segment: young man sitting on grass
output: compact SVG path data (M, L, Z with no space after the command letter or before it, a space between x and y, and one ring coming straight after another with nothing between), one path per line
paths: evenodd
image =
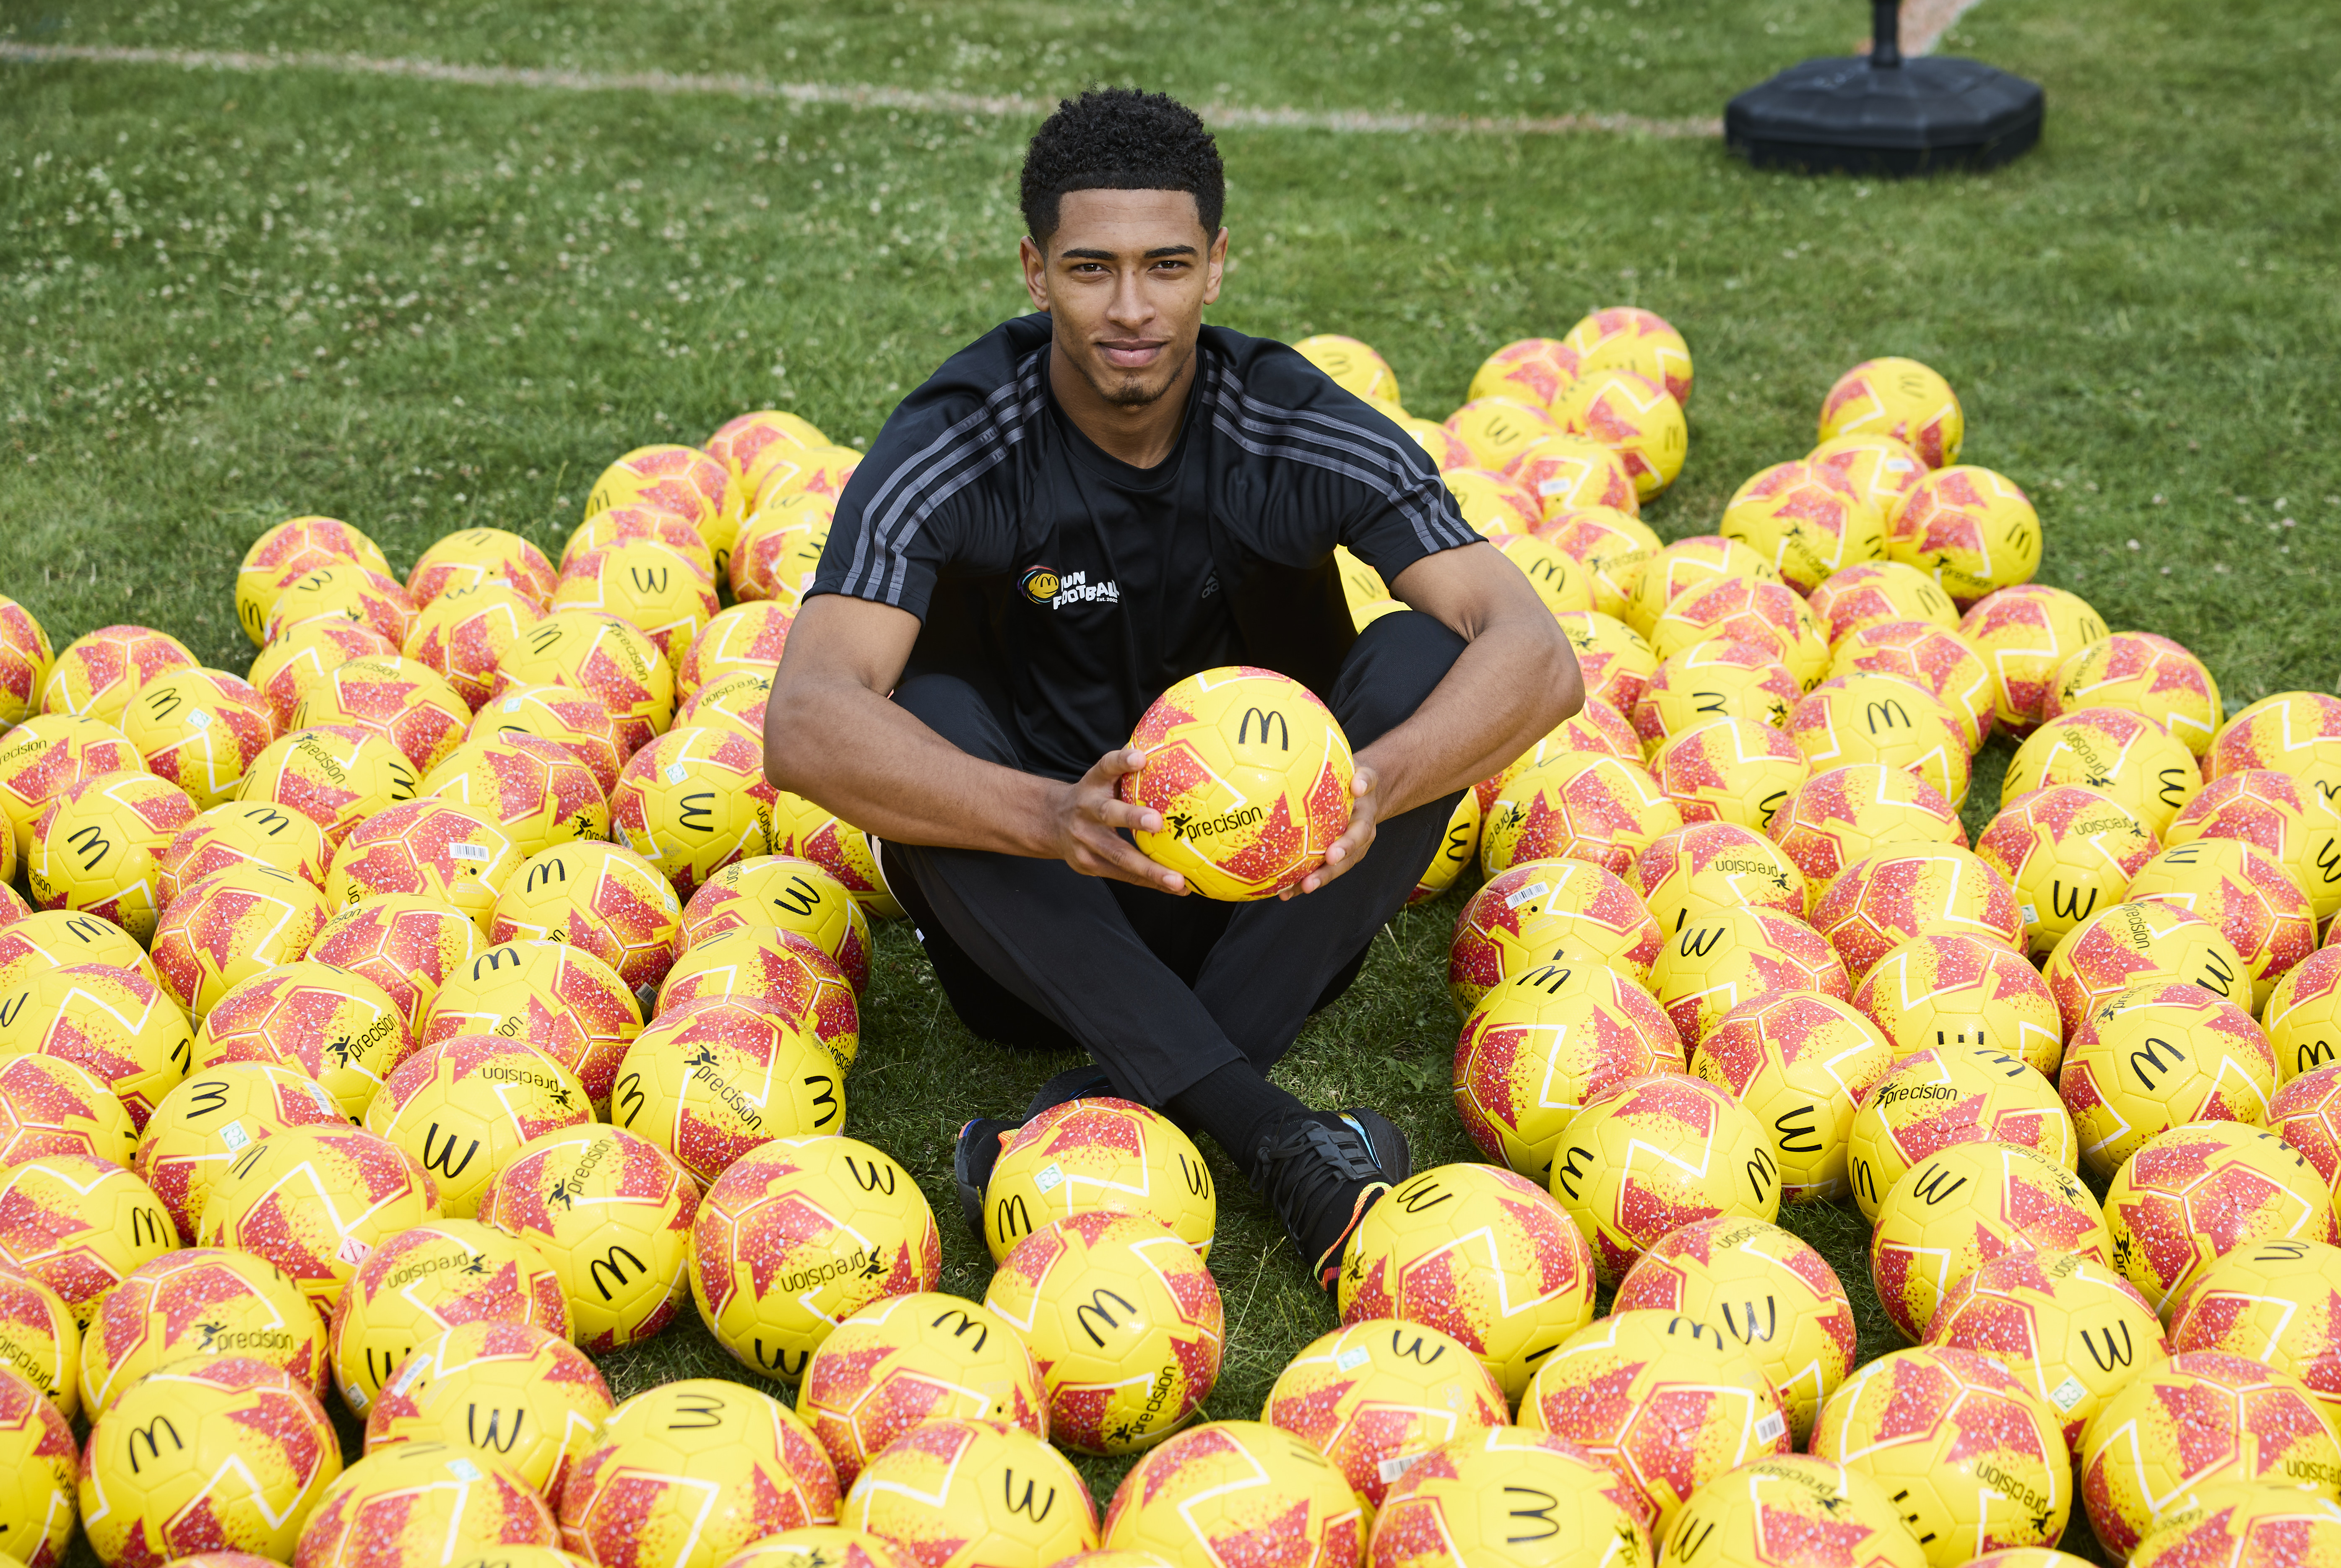
M1031 140L1021 179L1023 279L1038 313L1006 322L954 355L896 409L842 494L815 581L790 636L767 708L769 777L866 829L955 1009L975 1034L1024 1046L1083 1048L1095 1065L1051 1079L1024 1116L1082 1095L1114 1093L1214 1137L1272 1206L1320 1285L1330 1286L1347 1238L1375 1198L1411 1171L1406 1138L1375 1110L1313 1111L1267 1077L1310 1014L1340 995L1433 855L1461 790L1509 761L1581 705L1580 678L1567 641L1524 578L1473 532L1418 443L1281 343L1202 324L1227 261L1222 163L1199 117L1167 96L1112 89L1062 103ZM1278 901L1204 901L1123 836L1161 819L1117 799L1133 724L1162 690L1199 670L1241 663L1278 670L1323 696L1357 751L1351 823L1317 870ZM1355 630L1332 562L1337 544L1352 550L1409 608ZM981 1118L961 1131L956 1172L971 1226L1009 1122Z

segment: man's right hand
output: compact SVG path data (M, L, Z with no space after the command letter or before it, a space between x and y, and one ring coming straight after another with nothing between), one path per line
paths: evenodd
M1181 896L1189 890L1183 876L1149 858L1118 833L1117 829L1160 832L1163 823L1159 812L1122 801L1119 793L1121 779L1143 765L1144 751L1131 748L1107 752L1079 781L1057 786L1051 806L1058 852L1069 866L1081 874L1112 878Z

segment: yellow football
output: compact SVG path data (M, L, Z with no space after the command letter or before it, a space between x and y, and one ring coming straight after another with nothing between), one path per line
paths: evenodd
M1587 1238L1601 1281L1615 1285L1649 1247L1682 1223L1720 1216L1773 1220L1780 1205L1780 1168L1769 1135L1761 1124L1722 1087L1682 1073L1659 1073L1627 1079L1591 1097L1570 1123L1552 1154L1550 1191Z
M2057 1072L2063 1051L2063 1023L2048 985L2023 957L1999 943L1972 937L1920 935L1899 945L1877 962L1853 994L1852 1001L1889 1039L1898 1061L1929 1047L1990 1047L2019 1058L2045 1076Z
M87 1154L33 1154L0 1169L0 1257L47 1285L85 1324L96 1311L98 1301L137 1268L169 1251L175 1241L170 1216L146 1185L116 1163Z
M1693 645L1671 655L1649 670L1629 710L1634 727L1646 747L1657 751L1668 739L1727 718L1779 729L1804 696L1804 687L1780 660L1776 647L1719 637Z
M794 1380L840 1321L881 1298L936 1289L941 1269L941 1244L931 1211L913 1179L888 1154L854 1139L835 1136L774 1139L735 1160L709 1187L693 1220L690 1282L702 1320L723 1348L744 1365ZM1151 1219L1100 1215L1094 1220L1167 1237L1202 1272L1193 1251Z
M1987 1260L1942 1293L1924 1343L1989 1355L2058 1413L2067 1442L2077 1460L2083 1431L2104 1402L2135 1374L2168 1356L2171 1348L2151 1306L2137 1288L2105 1262L2065 1250L2017 1247Z
M1784 727L1817 774L1853 765L1877 763L1913 771L1955 806L1964 801L1971 776L1970 754L1953 714L1929 690L1890 675L1858 673L1825 679L1790 711Z
M2341 810L2316 787L2272 769L2248 769L2219 775L2181 809L2164 836L2164 844L2176 847L2200 839L2239 839L2249 842L2289 869L2308 899L2314 918L2324 922L2341 910Z
M2072 928L2053 948L2042 969L2069 1037L2090 1013L2112 997L2153 977L2195 984L2220 997L2249 1007L2254 992L2245 962L2216 924L2174 904L2151 900L2114 904Z
M1867 1476L1833 1460L1794 1453L1750 1462L1701 1486L1674 1515L1673 1530L1663 1544L1669 1568L1732 1568L1763 1560L1775 1540L1827 1541L1835 1554L1819 1560L1835 1568L1928 1568L1925 1553L1882 1489ZM2002 1563L1996 1557L1975 1560L1980 1568L2062 1568L2061 1564Z
M1669 1311L1716 1329L1756 1360L1778 1395L1795 1444L1807 1442L1820 1406L1852 1369L1857 1358L1857 1331L1851 1301L1826 1259L1813 1247L1779 1226L1744 1216L1696 1221L1672 1231L1643 1255L1619 1285L1612 1312Z
M1132 835L1143 853L1178 872L1206 897L1240 901L1269 897L1296 884L1314 869L1350 822L1351 760L1350 748L1330 711L1300 683L1268 670L1229 666L1190 677L1162 693L1141 718L1130 743L1146 760L1121 784L1123 799L1161 814L1163 828Z
M1460 1120L1482 1152L1534 1181L1549 1183L1554 1150L1586 1100L1625 1078L1682 1069L1681 1042L1668 1017L1629 975L1604 965L1555 961L1525 969L1483 995L1465 1025L1455 1056L1452 1093Z
M2179 1297L2201 1270L2238 1247L2283 1240L2306 1240L2341 1245L2331 1194L2315 1168L2277 1134L2236 1122L2209 1122L2175 1126L2146 1141L2113 1176L2104 1204L2115 1265L2168 1323Z
M1372 1206L1350 1236L1335 1289L1343 1325L1389 1317L1437 1328L1472 1351L1511 1399L1524 1392L1540 1360L1593 1318L1596 1281L1592 1256L1583 1236L1560 1206L1538 1184L1507 1170L1470 1162L1433 1167L1399 1184Z
M2084 1163L2094 1176L2107 1177L2149 1137L2177 1125L2217 1120L2259 1126L2266 1119L2277 1067L2268 1041L2244 1007L2189 983L2151 978L2092 1007L2071 1036L2058 1080L2060 1095L2074 1121Z
M1767 1129L1780 1166L1782 1203L1791 1205L1833 1199L1848 1191L1848 1138L1859 1102L1894 1065L1893 1047L1872 1023L1849 1002L1811 992L1788 991L1756 997L1728 1010L1691 1055L1689 1071L1728 1090Z
M238 622L256 647L263 643L264 628L276 597L288 583L318 568L346 561L386 575L389 566L380 548L362 531L339 520L312 515L287 520L264 531L247 550L239 565L234 591Z
M1681 471L1688 451L1688 429L1681 405L1662 383L1629 370L1603 369L1586 373L1562 390L1550 405L1553 417L1566 432L1591 437L1619 454L1633 479L1639 499L1647 502L1669 488Z
M1040 1439L1048 1434L1048 1400L1038 1366L1021 1337L1007 1322L976 1302L931 1291L884 1297L841 1320L813 1355L799 1384L796 1409L812 1426L837 1467L841 1487L852 1488L863 1469L895 1439L926 1420L961 1418L1016 1427Z
M1447 986L1459 1016L1469 1016L1485 994L1510 976L1545 961L1591 958L1622 969L1639 983L1646 983L1665 934L1629 885L1602 868L1582 859L1526 861L1489 879L1459 912L1450 940Z
M1799 919L1768 909L1743 907L1708 909L1689 916L1668 936L1651 969L1651 990L1688 1045L1698 1045L1730 1010L1753 997L1785 992L1817 992L1842 999L1850 997L1850 982L1844 965L1823 937Z
M2043 549L2041 523L2030 501L2015 483L1992 471L1973 465L1939 466L1920 479L1902 502L1886 540L1885 554L1928 572L1962 609L2001 589L2027 582L2038 568Z
M2044 958L2070 930L2101 908L2121 901L2133 878L2157 854L2157 839L2134 812L2103 794L2078 785L2056 785L2019 795L2007 801L1976 840L1976 856L2005 877L2016 894L2030 952Z
M1041 1113L1003 1139L991 1176L984 1187L984 1242L996 1265L1033 1231L1077 1212L1107 1211L1144 1216L1169 1226L1207 1260L1215 1227L1218 1199L1208 1167L1192 1140L1169 1119L1133 1102L1107 1096L1071 1099Z
M1086 1210L1058 1220L1019 1242L991 1277L983 1304L1023 1335L1041 1368L1050 1402L1050 1429L1053 1440L1089 1454L1136 1453L1161 1444L1194 1416L1219 1377L1226 1332L1222 1300L1209 1270L1186 1241L1151 1216ZM941 1258L930 1220L925 1288L931 1288Z
M1901 562L1882 560L1848 566L1814 588L1808 600L1823 625L1832 647L1864 627L1888 622L1918 621L1956 631L1960 619L1948 596L1927 575Z
M2341 1448L2306 1387L2289 1374L2246 1358L2213 1350L2179 1354L2139 1374L2107 1400L2085 1433L2080 1458L2081 1492L2098 1542L2125 1559L2157 1525L2161 1513L2197 1488L2232 1481L2301 1489L2329 1501L2341 1490ZM2278 1559L2288 1563L2304 1560L2287 1552Z
M2313 786L2331 802L2341 804L2341 698L2326 693L2295 691L2263 698L2235 715L2218 733L2204 760L2205 777L2215 779L2247 769L2270 769Z
M1878 1206L1869 1252L1870 1275L1887 1315L1908 1341L1923 1340L1946 1292L1992 1257L2020 1249L2069 1253L2104 1263L2112 1248L2106 1220L2094 1196L2074 1173L2027 1146L1987 1139L1950 1144L1914 1166L1895 1183Z
M1867 1477L1888 1495L1909 1534L1925 1544L1929 1568L1957 1568L1978 1545L2047 1546L2063 1535L2074 1498L2071 1464L2054 1410L1989 1357L1957 1349L1922 1347L1894 1351L1859 1368L1826 1404L1815 1432L1811 1452Z
M1875 1222L1879 1207L1908 1170L1941 1149L1978 1139L1994 1139L2034 1149L2067 1171L2077 1169L2078 1156L2071 1123L2053 1085L2021 1059L1997 1048L1951 1046L1928 1047L1903 1059L1878 1084L1858 1110L1848 1137L1848 1175L1863 1217Z
M1262 1420L1313 1444L1342 1470L1353 1491L1377 1508L1416 1457L1457 1438L1509 1424L1509 1407L1500 1385L1464 1345L1433 1327L1375 1318L1334 1330L1311 1342L1290 1361L1273 1384L1262 1410Z
M440 1333L423 1332L373 1400L364 1425L366 1454L413 1442L434 1442L473 1450L511 1466L524 1481L550 1497L559 1497L571 1462L594 1443L613 1407L608 1389L591 1362L555 1331L502 1315L489 1315L453 1323Z
M1832 476L1876 505L1887 524L1891 525L1918 482L1930 469L1907 442L1888 433L1843 435L1821 442L1803 460L1817 471Z
M1905 357L1886 357L1861 362L1842 374L1825 395L1819 417L1818 438L1824 443L1845 436L1883 434L1905 442L1931 470L1956 461L1964 436L1964 417L1957 399L1946 379L1927 365Z
M1657 551L1645 564L1628 600L1623 618L1632 629L1647 637L1674 599L1729 576L1770 582L1780 581L1777 569L1744 543L1711 534L1693 536L1670 542Z
M1546 1357L1521 1401L1520 1424L1578 1444L1622 1475L1643 1501L1661 1535L1689 1495L1699 1486L1748 1461L1791 1451L1789 1423L1768 1372L1745 1344L1698 1318L1669 1310L1619 1308L1570 1337Z
M2085 600L2067 590L2039 584L2023 584L1994 591L1965 611L1957 631L1991 668L1996 684L1996 720L2016 736L2025 736L2046 717L2057 670L2074 652L2109 635L2104 620Z
M1717 530L1723 537L1745 542L1776 568L1787 582L1807 595L1840 570L1885 556L1888 523L1877 506L1832 472L1799 461L1773 464L1744 481L1727 504Z

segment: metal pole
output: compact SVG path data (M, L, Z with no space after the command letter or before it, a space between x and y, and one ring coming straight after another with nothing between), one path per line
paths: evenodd
M1899 68L1903 60L1898 41L1898 0L1873 0L1873 47L1869 61L1874 68Z

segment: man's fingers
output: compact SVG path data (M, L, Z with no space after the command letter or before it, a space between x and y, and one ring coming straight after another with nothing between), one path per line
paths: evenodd
M1101 830L1075 830L1079 850L1088 863L1078 868L1091 873L1175 893L1186 891L1184 878L1148 858L1116 835Z
M1324 864L1298 883L1297 891L1306 894L1318 890L1355 865L1366 852L1376 836L1376 826L1370 817L1358 819L1328 849Z
M1160 832L1162 824L1159 811L1121 799L1121 781L1143 763L1145 752L1131 747L1108 752L1087 772L1076 795L1077 808L1094 820L1113 827Z
M1113 797L1105 797L1097 799L1090 814L1092 819L1109 828L1124 828L1150 832L1160 832L1163 827L1160 814L1152 809L1121 800Z
M1107 752L1089 771L1084 782L1095 781L1116 787L1123 776L1138 770L1143 765L1145 751L1136 748L1127 748Z

